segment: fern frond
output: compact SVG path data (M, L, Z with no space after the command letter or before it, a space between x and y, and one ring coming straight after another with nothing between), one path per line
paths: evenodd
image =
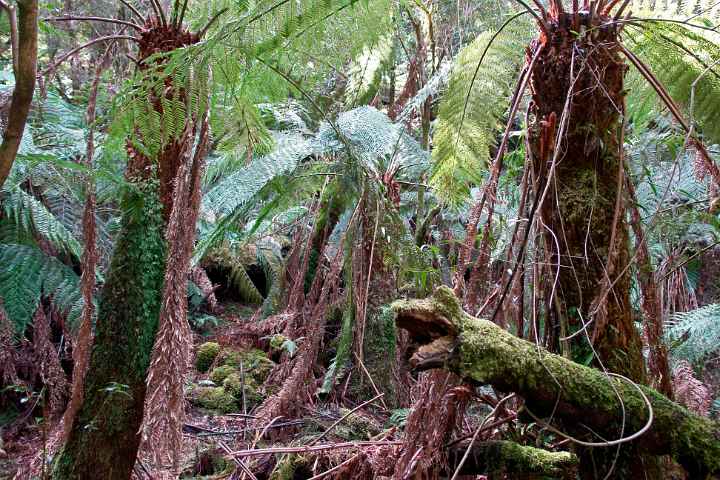
M79 317L82 307L82 297L79 290L79 278L74 271L56 259L46 255L37 248L24 245L0 244L0 295L4 301L3 306L18 335L22 335L26 328L30 323L42 296L50 298L54 306L67 317L72 326Z
M6 193L2 203L4 222L13 222L16 237L12 243L24 243L28 240L39 236L47 240L59 250L79 260L82 250L80 243L68 229L39 201L19 188ZM4 238L5 243L13 239Z
M489 31L483 33L459 53L452 71L447 90L441 101L437 123L433 137L433 167L430 182L440 197L450 203L456 204L468 197L471 185L481 182L481 172L486 168L502 115L507 111L513 80L524 59L523 48L530 39L531 31L526 22L519 18L496 36L495 32Z
M223 181L208 192L203 199L203 208L221 214L227 214L243 206L270 181L280 175L284 175L295 169L302 159L313 153L313 146L300 135L281 134L276 137L276 149L267 156L253 160L250 164L227 177Z
M686 360L693 364L697 364L711 354L717 351L720 347L720 304L710 304L688 312L674 314L666 327L666 341L670 345L673 356Z
M685 25L658 21L647 21L640 24L642 28L628 27L625 36L625 44L642 60L649 66L652 72L664 85L675 102L685 109L685 114L697 123L702 134L711 143L720 143L720 106L716 100L720 95L720 59L719 34L693 29ZM648 107L658 105L659 101L653 88L645 81L636 76L632 81L631 93L628 104L631 108L630 113L641 123L646 123L652 119ZM692 93L695 84L693 102L690 106Z

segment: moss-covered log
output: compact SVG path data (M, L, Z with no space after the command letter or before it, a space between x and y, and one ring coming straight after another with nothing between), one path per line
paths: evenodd
M484 441L474 443L467 457L460 470L461 475L487 475L493 478L506 478L501 475L507 475L516 480L524 479L549 478L576 479L578 460L574 454L567 452L552 452L532 447L524 446L508 441ZM460 464L468 446L459 446L448 450L448 463L449 471L455 471Z
M567 428L578 426L579 422L608 439L619 438L622 421L622 410L615 390L622 398L626 410L625 437L642 429L648 421L648 408L638 389L624 381L610 378L600 371L580 365L512 335L489 321L473 317L465 313L450 289L441 286L430 298L419 300L400 300L393 304L397 325L409 332L414 343L411 362L417 369L444 368L482 384L490 384L502 391L514 391L526 398L526 407L536 415L554 415ZM720 425L706 418L699 417L650 388L639 387L652 404L654 418L651 428L632 442L645 452L658 455L671 455L697 479L706 474L720 472Z

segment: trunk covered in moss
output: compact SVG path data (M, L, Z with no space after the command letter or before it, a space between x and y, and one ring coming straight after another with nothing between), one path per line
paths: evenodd
M432 297L422 300L397 301L393 305L398 326L407 330L415 343L411 363L419 369L443 367L467 379L493 386L499 390L516 392L525 398L527 409L537 416L551 416L562 421L565 429L576 429L586 435L587 430L580 428L579 421L606 439L620 438L623 414L616 392L622 397L626 414L624 437L639 431L647 424L649 412L644 399L636 387L624 381L610 378L600 371L580 365L558 355L551 354L535 345L514 336L489 321L472 317L462 310L459 302L450 289L441 286ZM720 472L720 425L706 418L700 417L648 387L639 387L652 404L653 420L651 427L629 445L652 455L671 455L697 479L706 474Z
M142 421L146 384L146 374L157 328L164 274L165 256L164 223L157 182L147 181L132 185L123 202L126 213L100 300L95 339L85 383L85 394L83 404L75 419L66 444L59 456L52 476L57 479L128 479L133 468L140 439L138 431Z
M74 421L67 440L54 465L53 478L57 480L80 479L128 480L137 458L146 392L146 378L159 321L167 255L166 231L175 196L174 191L182 162L187 160L195 139L194 117L185 111L185 127L179 136L169 138L155 148L138 148L138 144L153 140L143 138L138 127L137 138L128 139L127 190L122 201L122 227L100 299L95 338L85 383L85 392L83 404ZM140 70L152 78L154 67L165 60L159 55L197 42L199 37L180 26L167 25L152 17L146 24L139 41ZM157 113L163 114L162 97L184 101L188 92L174 86L172 78L167 77L163 89L149 94L148 101Z
M617 203L622 187L622 119L624 104L624 78L627 68L619 56L617 24L604 14L561 13L554 14L547 23L548 34L542 34L538 44L540 51L531 74L532 101L530 112L535 122L529 126L529 137L534 161L533 171L539 186L535 194L541 198L548 182L549 186L538 212L547 229L542 229L550 266L548 274L553 279L558 269L559 285L553 287L555 295L559 295L561 305L552 305L553 345L564 331L560 324L569 324L570 330L577 330L584 322L593 321L590 331L599 358L609 370L624 374L636 381L644 381L644 366L639 335L633 324L629 298L630 276L623 272L629 260L628 230L623 205ZM584 333L575 343L577 356L589 354Z

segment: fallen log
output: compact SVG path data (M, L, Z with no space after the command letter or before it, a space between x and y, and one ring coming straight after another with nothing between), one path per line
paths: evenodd
M623 415L619 396L624 404L625 414L623 439L643 432L632 440L634 446L650 454L673 456L695 479L720 472L720 424L694 414L655 391L606 374L598 370L580 365L517 337L486 320L473 317L462 311L460 303L448 287L440 287L428 299L400 300L393 303L397 325L409 332L412 342L410 364L417 369L445 368L465 378L481 384L489 384L501 391L514 392L524 397L527 410L535 416L559 419L565 427L578 427L577 431L590 429L606 439L617 439L622 429Z

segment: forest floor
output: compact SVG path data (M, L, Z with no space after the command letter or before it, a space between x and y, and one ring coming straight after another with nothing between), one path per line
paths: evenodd
M255 311L254 307L233 303L221 305L221 323L202 333L194 333L193 364L186 377L186 413L183 452L181 456L181 478L229 478L234 470L244 468L228 453L252 449L272 448L307 445L335 444L351 441L376 439L392 428L391 412L372 402L353 411L362 403L333 397L321 402L307 391L302 414L291 418L278 418L262 421L254 413L268 397L277 392L283 379L271 384L265 384L265 380L277 365L283 354L288 355L293 351L271 338L254 338L243 334ZM30 412L19 427L1 436L5 442L0 443L0 479L25 479L30 470L44 479L41 458L46 457L46 473L52 461L53 437L57 435L58 421L47 429L42 417L42 409L36 408ZM247 457L241 462L250 466L257 477L278 480L297 478L307 479L330 468L330 462L349 455L346 447L313 456L306 456L295 453ZM148 473L153 470L149 460L141 450L134 477L141 480L155 478Z

